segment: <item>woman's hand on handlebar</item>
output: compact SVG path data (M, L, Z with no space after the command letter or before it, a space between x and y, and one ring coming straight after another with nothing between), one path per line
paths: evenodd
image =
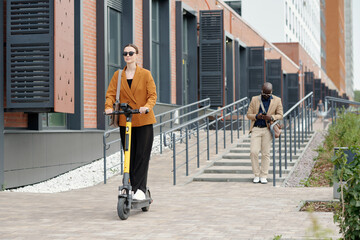
M140 106L139 111L140 114L144 114L148 112L149 112L149 108L147 107L141 107Z
M113 111L114 110L110 108L106 108L108 109L105 109L105 113L107 114L111 114Z

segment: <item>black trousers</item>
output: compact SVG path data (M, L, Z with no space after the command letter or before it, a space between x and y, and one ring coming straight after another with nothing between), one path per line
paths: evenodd
M147 177L150 157L153 141L153 124L139 127L132 127L131 141L130 158L130 183L134 192L140 189L146 194ZM120 135L123 148L124 150L125 138L125 127L120 127Z

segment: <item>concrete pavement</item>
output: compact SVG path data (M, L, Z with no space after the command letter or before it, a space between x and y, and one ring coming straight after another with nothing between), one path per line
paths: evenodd
M315 218L320 226L333 232L327 236L335 239L339 237L338 228L333 222L333 213L313 213L299 212L298 207L303 200L332 200L332 188L292 188L274 187L270 184L265 185L248 182L227 183L195 182L185 184L190 180L180 168L178 174L178 185L174 186L172 182L172 152L168 150L162 155L156 155L151 158L148 182L154 201L148 213L133 209L127 221L119 220L116 209L117 199L117 188L121 181L121 175L111 178L106 185L100 184L88 188L53 194L47 194L0 192L0 239L272 239L278 235L282 235L282 239L304 239L312 234L307 232ZM195 168L190 173L195 176L200 170ZM201 166L205 166L207 160L202 160ZM234 141L233 146L239 143L242 139ZM212 154L212 159L218 158Z

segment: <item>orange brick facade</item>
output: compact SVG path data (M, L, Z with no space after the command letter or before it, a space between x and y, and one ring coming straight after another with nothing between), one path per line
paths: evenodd
M344 0L326 0L326 11L325 9L326 17L326 70L327 74L332 80L338 89L340 94L344 94L346 90L345 79L346 75L345 64L345 38L344 15Z
M96 110L96 83L97 79L96 74L96 0L88 0L83 2L83 53L84 51L83 59L84 67L83 65L84 77L83 81L84 97L84 128L96 128Z

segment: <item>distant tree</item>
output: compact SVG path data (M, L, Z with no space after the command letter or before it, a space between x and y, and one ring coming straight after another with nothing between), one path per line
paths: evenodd
M354 101L360 102L360 90L355 90L354 93Z

